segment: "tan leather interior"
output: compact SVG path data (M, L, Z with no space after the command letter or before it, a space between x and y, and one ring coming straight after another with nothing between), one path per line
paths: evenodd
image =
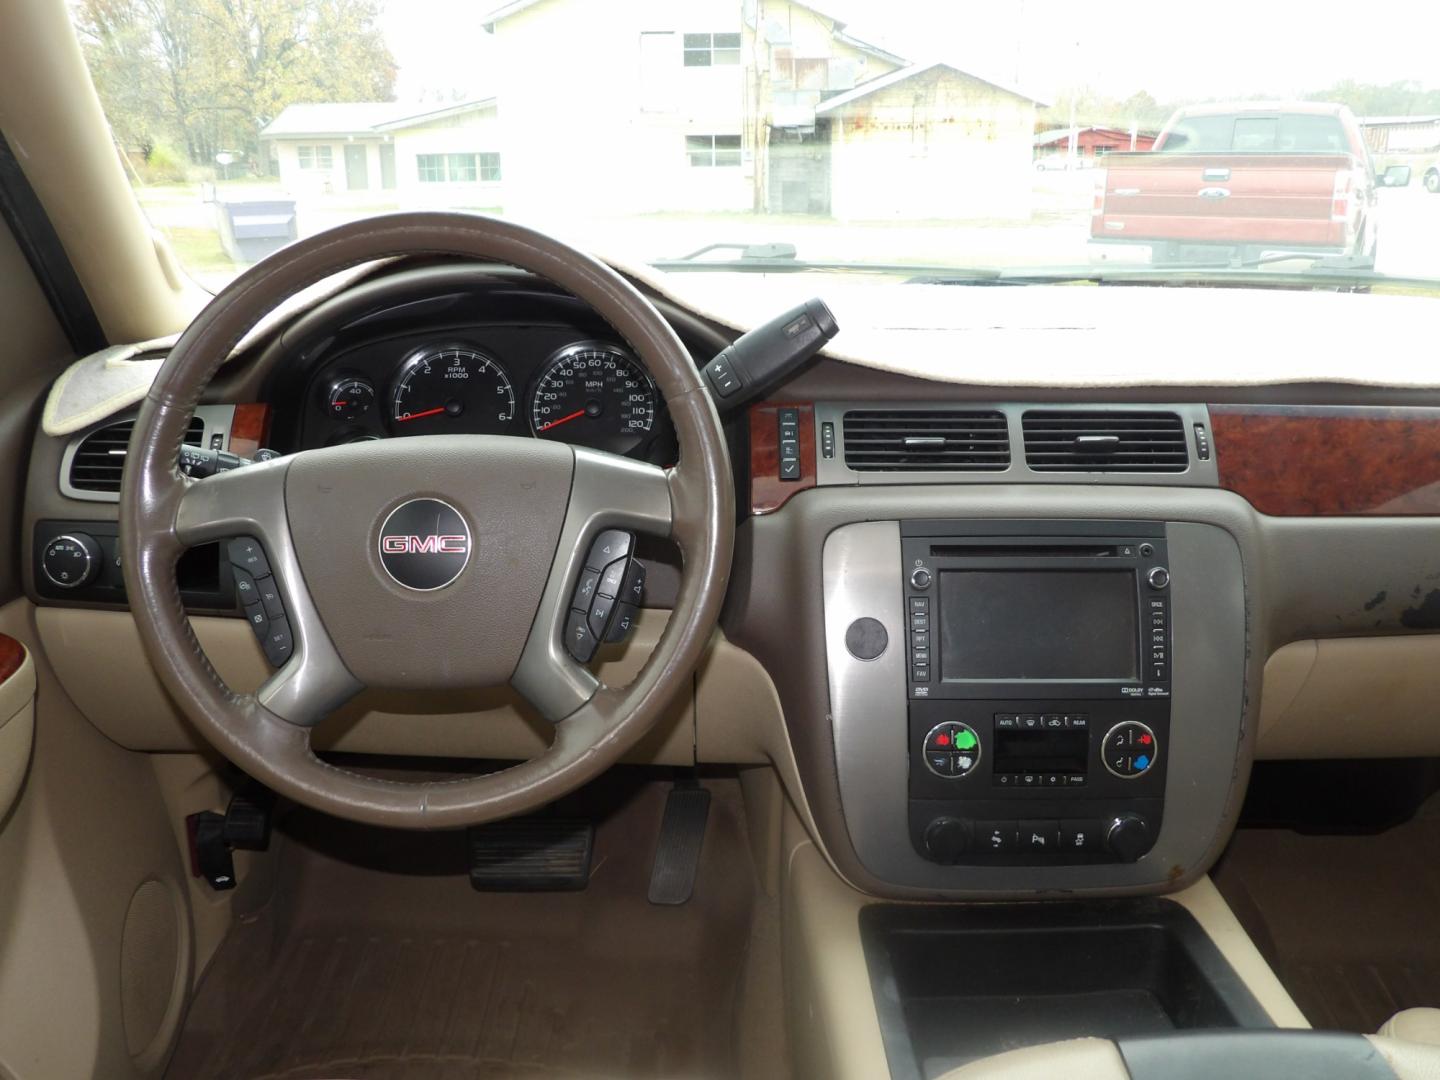
M1022 1048L974 1062L942 1074L941 1080L1048 1080L1062 1075L1070 1080L1128 1080L1130 1074L1115 1044L1104 1039L1078 1039Z
M1400 1011L1388 1020L1376 1033L1383 1038L1405 1042L1440 1046L1440 1008L1430 1007L1417 1007Z

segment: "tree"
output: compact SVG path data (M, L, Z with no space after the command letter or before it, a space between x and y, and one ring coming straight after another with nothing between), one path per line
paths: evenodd
M397 67L375 23L379 13L377 0L77 0L75 19L97 88L117 138L127 149L137 149L161 136L178 142L192 162L209 164L220 149L255 157L259 131L289 103L390 100Z

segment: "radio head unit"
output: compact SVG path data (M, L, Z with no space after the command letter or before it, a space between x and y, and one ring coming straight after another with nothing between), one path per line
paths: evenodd
M1169 580L1163 524L1129 522L1061 523L970 522L958 537L955 522L902 522L902 552L905 569L909 696L912 700L1023 697L1092 698L1170 696ZM1081 535L1051 530L1085 528Z
M1161 824L1169 751L1171 644L1167 544L1163 523L1075 521L901 522L910 749L909 828L916 851L937 862L1021 865L1134 861L1152 847Z

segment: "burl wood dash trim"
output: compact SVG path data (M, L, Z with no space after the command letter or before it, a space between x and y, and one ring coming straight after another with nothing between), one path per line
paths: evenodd
M24 661L26 653L24 645L16 639L7 635L0 634L0 683L4 683L17 673Z
M1209 407L1220 485L1244 497L1260 512L1277 516L1394 515L1440 515L1440 408L1281 406L1226 406Z
M764 403L752 407L749 413L751 510L756 516L774 512L798 492L814 487L817 481L815 417L812 403ZM798 409L801 474L799 480L785 481L779 480L779 452L778 411L781 407Z
M242 457L250 458L264 444L269 422L269 405L261 403L236 404L229 435L229 451Z

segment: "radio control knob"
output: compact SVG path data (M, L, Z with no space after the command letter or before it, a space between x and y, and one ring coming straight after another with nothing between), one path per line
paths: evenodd
M1170 581L1170 575L1168 569L1162 566L1157 566L1150 569L1147 575L1147 580L1150 587L1157 590L1161 590L1167 587Z
M1148 822L1141 816L1131 813L1122 813L1112 818L1107 827L1104 838L1104 847L1123 862L1134 862L1149 849L1151 842Z
M87 534L78 532L60 535L49 541L42 550L40 562L42 571L51 583L60 588L69 589L79 588L93 582L99 573L102 557L100 546L95 539Z
M924 834L924 842L926 850L933 860L942 863L953 863L969 848L971 840L971 831L970 824L963 820L943 815L932 820L926 828Z
M917 590L923 590L928 589L932 582L932 575L930 571L923 567L916 567L910 576L911 586Z

